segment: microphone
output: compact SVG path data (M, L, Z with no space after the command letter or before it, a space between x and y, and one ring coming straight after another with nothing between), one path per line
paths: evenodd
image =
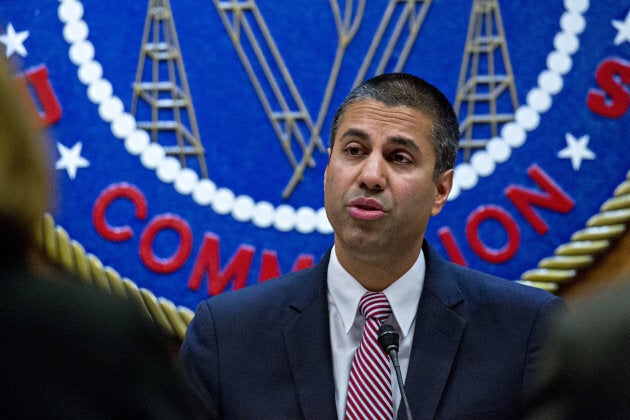
M402 374L400 368L398 356L399 346L399 336L394 327L388 324L382 324L377 332L378 342L382 349L389 355L395 370L396 375L401 395L401 401L405 411L407 420L412 420L412 418L403 383Z

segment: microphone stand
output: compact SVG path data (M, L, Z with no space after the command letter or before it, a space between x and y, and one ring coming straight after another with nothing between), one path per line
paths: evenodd
M407 399L402 378L402 374L400 368L397 350L393 349L389 350L389 355L392 361L395 370L400 391L401 391L401 399L402 405L405 410L407 420L412 420L412 418Z
M387 324L382 324L378 331L378 341L383 350L387 353L392 361L396 375L401 395L401 405L405 411L407 420L412 420L411 413L405 391L398 356L399 344L399 335L391 325Z

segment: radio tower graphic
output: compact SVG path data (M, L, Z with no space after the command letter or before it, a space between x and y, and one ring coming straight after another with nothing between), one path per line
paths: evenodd
M356 86L365 80L366 73L376 60L378 50L382 48L381 57L375 67L374 76L387 72L401 72L405 65L418 36L433 0L390 0L364 59L353 86ZM393 64L392 68L387 67ZM396 59L391 58L396 55ZM397 10L398 14L396 19Z
M326 152L321 137L321 132L330 104L346 51L361 26L367 0L349 1L341 8L337 0L329 0L337 33L337 48L317 117L313 118L306 107L267 25L255 1L212 0L241 62L293 170L293 174L283 192L282 197L288 198L302 179L307 168L315 166L314 151ZM379 74L393 67L398 72L405 64L426 16L431 0L389 0L355 80L355 85L361 82L369 71Z
M152 142L161 143L167 155L177 157L182 167L188 167L190 158L196 157L202 178L208 177L204 150L202 146L181 52L169 0L150 0L148 7L136 77L133 87L133 95L131 107L131 113L136 119L138 127L145 130L150 134Z
M474 0L469 22L465 48L454 107L459 119L461 136L460 147L465 162L469 161L474 149L483 148L491 138L497 136L500 128L506 123L514 120L514 113L518 106L516 88L499 7L498 0Z
M255 1L226 1L214 0L214 4L218 12L226 30L254 88L277 137L294 172L283 192L283 198L287 198L302 179L305 169L316 165L313 156L316 148L323 152L325 151L319 132L315 127L301 96L284 62L277 46Z

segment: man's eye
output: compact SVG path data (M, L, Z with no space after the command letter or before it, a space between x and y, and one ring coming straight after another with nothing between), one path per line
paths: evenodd
M357 147L347 147L346 150L348 154L353 155L357 155L360 153L360 149Z
M392 160L399 163L409 163L410 161L407 157L406 155L398 153L392 155Z

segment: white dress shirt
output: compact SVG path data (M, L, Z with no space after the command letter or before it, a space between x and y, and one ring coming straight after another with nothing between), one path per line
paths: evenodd
M358 312L359 299L368 291L343 268L338 260L333 246L328 267L328 295L330 328L337 413L340 420L344 418L349 377L353 356L360 343L365 322L363 317ZM400 366L403 378L406 378L413 338L418 304L423 286L426 266L423 251L410 270L383 291L389 302L393 312L386 322L392 325L400 335L399 356ZM401 398L395 372L392 366L392 385L395 419Z

